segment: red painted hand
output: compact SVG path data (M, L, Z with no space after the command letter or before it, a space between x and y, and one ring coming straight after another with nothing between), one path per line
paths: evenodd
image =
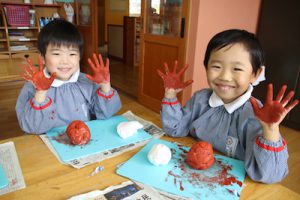
M107 57L105 67L104 65L101 54L98 55L99 59L99 61L95 53L93 54L94 64L90 58L88 60L90 66L93 71L93 76L89 75L86 75L86 77L92 81L97 83L100 84L106 82L110 82L109 64L109 60Z
M46 78L43 72L43 68L42 59L43 58L39 57L39 70L36 70L36 69L30 59L27 59L27 61L28 65L24 65L25 73L22 74L22 77L26 80L31 82L38 91L43 90L48 90L51 86L52 83L56 77L56 73L52 73L50 78Z
M258 118L262 121L269 124L276 123L280 123L289 112L292 109L297 105L299 101L295 100L290 103L289 102L292 98L294 95L294 91L291 91L283 98L285 92L287 87L286 85L282 86L282 87L275 99L274 101L273 98L273 85L269 83L266 99L264 105L260 109L255 98L251 97L250 101L253 107L254 112L257 118Z
M158 70L157 71L159 75L163 80L164 82L164 87L170 89L170 88L177 89L183 89L189 85L193 83L193 80L189 80L183 83L182 81L181 83L180 77L186 70L188 68L188 64L186 64L176 75L177 64L178 66L178 61L175 61L174 67L173 68L173 72L170 72L168 67L167 63L164 63L165 70L165 74Z

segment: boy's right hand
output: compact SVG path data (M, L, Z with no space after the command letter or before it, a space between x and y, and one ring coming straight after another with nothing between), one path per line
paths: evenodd
M178 62L176 59L173 69L172 73L171 71L170 73L167 63L164 63L165 70L165 74L158 69L157 71L159 75L163 80L164 81L165 93L165 97L168 98L175 98L177 94L178 93L184 89L184 88L193 83L193 80L189 80L185 82L182 82L180 76L185 72L188 67L188 64L186 64L177 74L176 71L178 63Z
M42 58L39 55L39 70L36 70L31 60L29 59L27 59L27 61L28 65L24 65L25 72L21 75L24 79L32 83L38 92L39 91L44 91L48 90L56 77L56 73L52 73L50 78L45 77L43 70Z
M93 57L94 63L89 57L88 62L93 72L93 74L92 76L87 74L86 77L92 81L97 83L100 84L110 83L110 79L109 64L109 60L107 57L105 65L104 64L101 54L98 55L98 59L97 56L94 52Z

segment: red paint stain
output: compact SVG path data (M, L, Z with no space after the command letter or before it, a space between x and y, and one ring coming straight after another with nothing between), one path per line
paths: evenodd
M59 143L70 146L80 146L82 148L87 144L79 145L75 145L71 143L66 133L64 132L63 132L57 135L52 137L52 140L54 140ZM90 139L90 142L94 140Z
M186 181L193 185L195 187L209 187L212 189L216 187L216 185L225 186L231 185L235 183L242 187L242 182L237 180L235 176L229 174L229 171L232 170L232 165L224 164L221 159L216 160L215 164L218 170L212 174L213 173L205 173L205 170L203 170L203 173L199 173L197 170L193 170L189 168L185 161L186 155L188 151L184 149L182 145L178 145L178 147L182 152L179 153L179 157L175 157L175 149L171 149L172 154L175 159L175 164L174 168L169 171L165 181L168 181L168 177L174 177L174 186L178 181L180 184L180 190L183 191L184 189L183 182Z
M182 182L181 180L180 182L180 190L183 191L184 189Z
M76 146L72 144L69 139L66 133L64 132L57 135L58 136L53 136L52 139L59 143L71 146Z
M50 114L50 119L53 120L55 119L55 110L52 110Z

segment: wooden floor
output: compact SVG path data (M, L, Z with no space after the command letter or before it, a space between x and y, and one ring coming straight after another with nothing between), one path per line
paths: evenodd
M117 89L122 91L134 97L137 97L138 91L138 67L136 66L127 65L122 62L116 60L110 59L110 66L111 82L113 86Z

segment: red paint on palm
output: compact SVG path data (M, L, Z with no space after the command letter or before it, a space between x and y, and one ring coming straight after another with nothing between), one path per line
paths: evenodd
M86 75L86 77L92 81L97 83L100 84L106 82L110 82L109 62L109 60L107 57L106 62L104 66L103 60L101 54L98 55L98 59L96 54L93 54L93 57L94 63L89 57L88 62L93 72L93 75Z
M66 131L67 135L68 136L71 143L75 145L83 145L89 142L91 137L89 128L84 122L79 120L75 120L68 126Z
M25 73L22 74L22 77L26 80L31 82L37 90L48 90L56 77L56 73L52 73L50 78L45 77L43 70L42 58L40 56L39 58L39 70L36 70L31 60L29 59L27 59L27 61L28 65L24 65Z
M287 86L285 85L282 86L281 89L275 99L274 101L273 98L273 85L269 83L268 87L266 99L264 104L260 109L257 102L255 98L251 97L250 101L253 107L254 112L257 118L266 123L276 123L281 121L287 114L290 110L298 104L298 100L295 100L288 104L291 99L292 99L294 95L293 91L289 92L283 99L284 94L286 90Z
M203 141L199 141L201 142L198 142L192 146L187 154L187 156L186 161L189 166L195 169L203 170L208 168L213 165L213 164L215 160L213 154L213 149L211 144L207 142Z
M193 83L193 80L189 80L185 82L182 82L181 79L181 75L185 72L188 67L188 64L186 64L177 74L176 72L178 61L175 61L174 68L173 66L173 70L171 73L169 70L167 63L164 63L165 70L165 74L159 70L157 70L158 73L161 78L163 79L165 88L182 89Z

